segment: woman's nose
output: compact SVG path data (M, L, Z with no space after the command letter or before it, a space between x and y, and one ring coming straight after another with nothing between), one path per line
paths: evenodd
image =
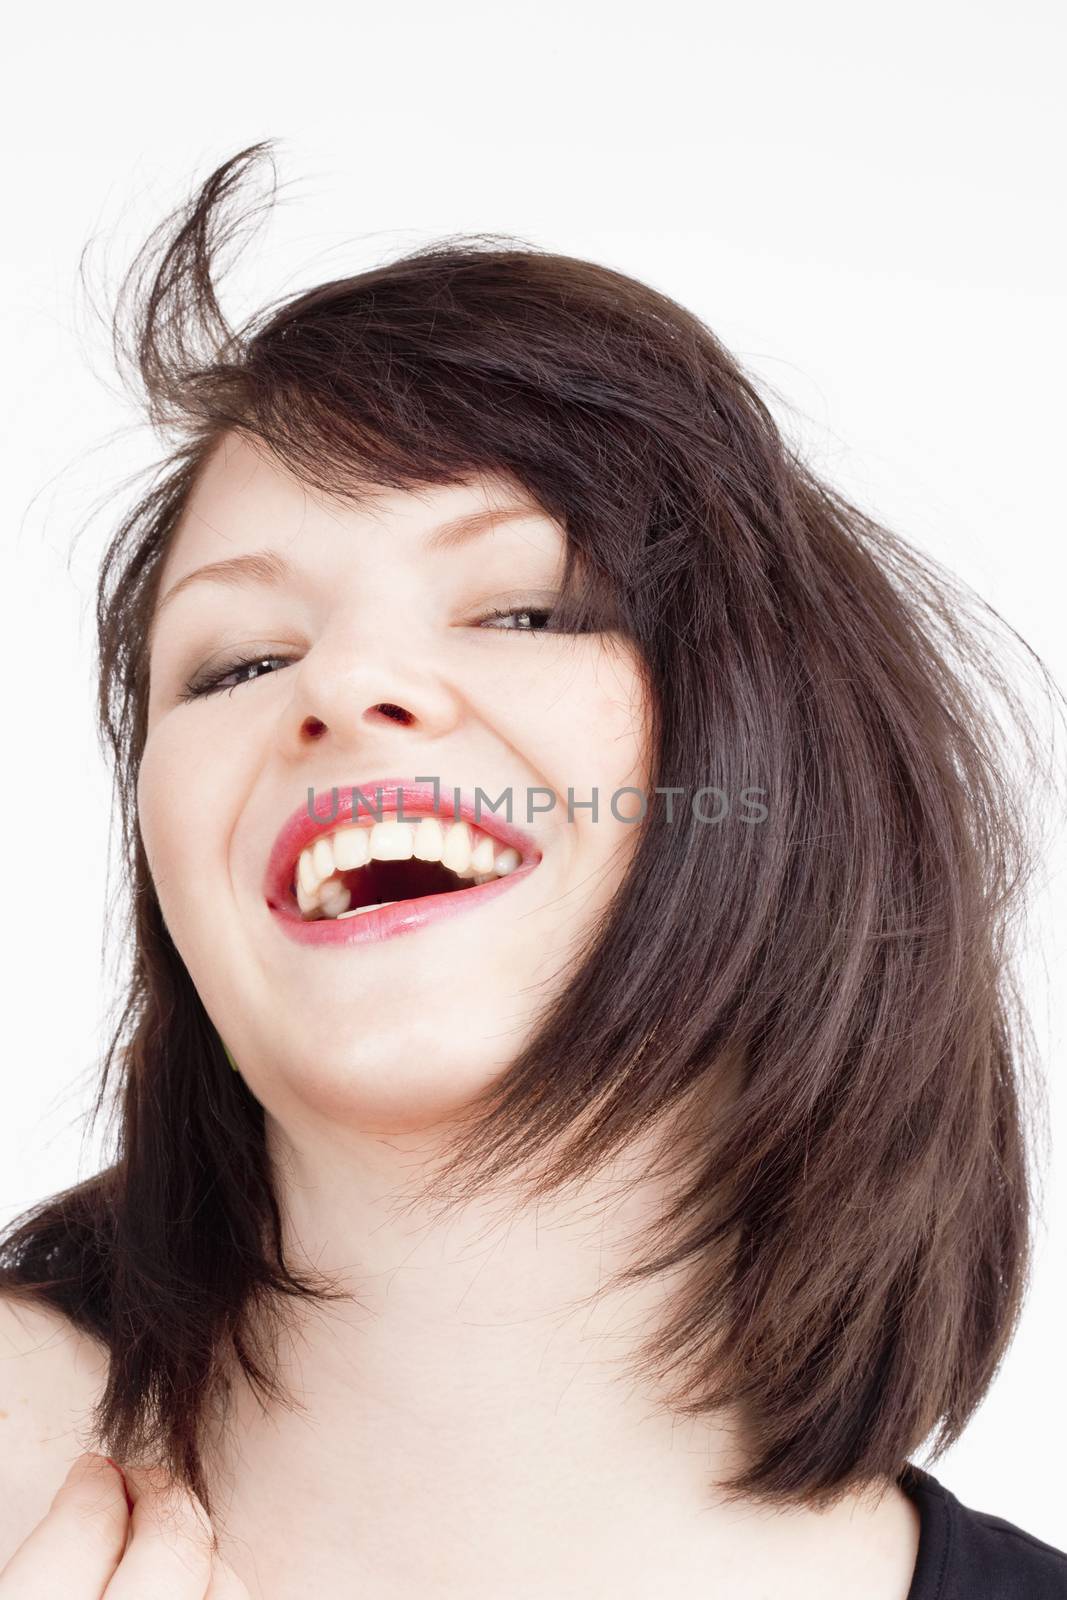
M463 709L458 689L446 681L432 661L417 661L401 641L383 639L378 635L313 646L294 672L294 695L286 714L286 745L293 757L306 753L310 744L331 741L342 751L359 751L399 736L424 742L437 739L455 729Z

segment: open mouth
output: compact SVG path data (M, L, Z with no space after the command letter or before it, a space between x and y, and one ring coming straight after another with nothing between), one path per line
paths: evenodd
M448 894L486 884L513 873L521 864L520 852L468 823L426 816L402 821L385 817L372 824L349 824L323 834L300 852L289 885L290 907L305 921L352 919L393 904Z

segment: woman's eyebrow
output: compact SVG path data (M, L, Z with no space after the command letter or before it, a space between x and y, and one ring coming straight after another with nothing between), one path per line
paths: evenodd
M517 520L545 520L545 512L534 505L522 504L503 508L488 508L475 512L465 513L439 526L426 540L426 547L433 550L452 547L491 530L501 523Z
M150 641L163 610L184 590L197 582L214 582L236 586L252 583L279 585L294 576L294 569L286 558L273 550L246 553L212 562L195 569L172 586L156 605L147 633Z
M156 605L149 630L150 640L164 608L189 586L199 582L214 582L238 586L250 583L276 586L294 578L295 570L290 562L277 552L267 550L247 553L205 564L189 573L172 586ZM487 532L504 522L542 518L546 515L538 507L522 505L504 508L491 508L463 514L440 525L426 540L426 547L433 550L450 548Z

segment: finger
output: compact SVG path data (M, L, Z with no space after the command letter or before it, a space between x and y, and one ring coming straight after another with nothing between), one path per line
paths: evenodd
M204 1600L212 1574L215 1538L204 1508L195 1497L158 1468L125 1467L125 1479L133 1504L128 1545L120 1563L106 1590L105 1600L141 1600L148 1594L155 1600Z
M0 1600L54 1600L58 1594L73 1600L99 1600L119 1564L126 1539L129 1519L121 1474L103 1457L89 1452L76 1459L52 1501L50 1509L15 1552L0 1574Z
M247 1587L228 1564L223 1561L221 1557L216 1556L212 1572L211 1584L207 1592L206 1600L252 1600Z

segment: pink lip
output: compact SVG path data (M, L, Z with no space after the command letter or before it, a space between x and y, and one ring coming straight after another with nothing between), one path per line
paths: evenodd
M337 815L326 817L334 802L332 793L314 795L315 816L309 815L306 803L286 820L271 850L264 881L264 892L268 907L285 934L300 944L349 944L380 941L395 934L452 917L494 898L534 871L541 858L532 837L482 807L476 816L473 797L461 791L457 808L455 792L442 783L435 808L435 785L396 779L374 779L355 785L374 811L361 803L358 818L353 813L353 786L337 785ZM463 820L520 852L521 865L496 881L455 891L398 902L354 918L304 921L289 890L300 853L308 844L343 825L357 821L365 825L373 823L380 792L383 815L402 808L403 818L426 815Z

